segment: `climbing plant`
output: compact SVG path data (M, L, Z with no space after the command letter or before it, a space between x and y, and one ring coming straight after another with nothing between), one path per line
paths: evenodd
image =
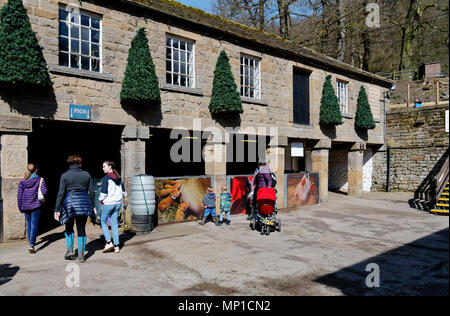
M210 111L212 114L225 113L243 113L242 102L240 95L237 89L237 86L234 79L229 62L229 57L223 49L219 55L214 73L213 86L211 100L209 106Z
M364 129L374 129L376 126L371 110L367 95L365 90L363 86L361 86L359 94L357 101L357 108L355 118L355 128Z
M35 33L33 31L26 10L23 5L22 0L8 0L8 3L3 6L0 10L0 87L7 88L19 88L23 87L30 88L48 88L52 86L45 59Z
M323 88L320 109L320 124L327 125L339 125L343 123L339 103L333 87L331 83L331 75L328 75L324 83Z
M161 103L158 79L155 72L155 68L148 44L147 36L144 28L140 28L132 41L127 61L127 65L120 95L121 104L128 104L135 103L139 104L144 103Z

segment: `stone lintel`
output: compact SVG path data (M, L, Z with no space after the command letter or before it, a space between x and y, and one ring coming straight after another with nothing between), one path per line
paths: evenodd
M13 132L28 133L32 132L32 121L30 117L10 116L0 115L0 132Z

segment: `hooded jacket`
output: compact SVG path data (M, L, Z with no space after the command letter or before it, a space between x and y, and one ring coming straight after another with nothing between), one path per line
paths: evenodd
M109 172L102 180L102 184L99 199L104 205L111 205L121 203L123 196L127 195L121 178L120 178L113 172Z
M28 180L22 179L19 183L17 195L18 209L22 212L39 208L42 204L38 198L38 190L41 177L37 176L31 177ZM46 184L44 179L42 182L41 190L42 194L47 195L47 189Z

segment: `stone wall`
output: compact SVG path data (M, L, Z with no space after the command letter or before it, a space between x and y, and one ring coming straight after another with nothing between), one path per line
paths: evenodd
M202 127L211 125L221 128L217 121L211 118L208 108L211 95L214 67L220 50L224 50L228 53L232 70L236 82L240 83L240 57L242 53L261 58L261 87L262 99L258 101L244 99L243 106L244 112L240 118L240 126L276 126L283 127L284 136L295 137L299 134L306 135L313 139L329 138L329 134L323 133L318 124L323 83L327 75L331 74L335 86L336 78L348 82L349 92L349 114L344 120L344 124L338 126L334 136L335 140L353 142L361 140L353 128L357 96L361 85L365 86L377 125L376 129L369 131L367 142L374 143L382 143L383 127L381 120L383 113L383 91L387 89L365 79L359 80L349 72L311 67L305 63L266 51L248 42L237 43L233 40L207 32L202 28L159 16L155 13L142 14L105 3L103 7L90 1L79 2L67 0L24 0L33 30L36 34L49 67L53 84L55 98L52 105L43 107L36 115L67 121L70 103L92 106L92 122L125 125L143 125L152 127L171 128L182 126L191 129L193 118L202 118ZM58 7L73 3L80 4L80 9L102 16L102 74L89 76L80 71L75 71L58 66ZM127 63L128 51L138 28L145 27L149 40L149 45L161 87L161 108L150 108L140 112L123 108L120 103L120 92ZM176 89L165 84L166 50L166 34L189 39L195 42L195 89ZM310 81L310 101L311 125L307 128L293 124L293 89L292 85L294 68L299 68L311 72ZM20 100L15 100L13 105L0 98L0 115L18 116L35 112L26 110L37 100L27 100L27 96L22 96ZM0 8L8 1L0 0ZM40 100L43 104L49 100ZM51 112L45 112L52 107Z
M439 169L448 154L449 140L449 135L445 131L445 110L448 110L448 104L431 107L425 107L416 109L410 108L396 109L387 112L387 135L386 143L391 149L391 168L390 187L392 191L407 191L414 192L431 176ZM386 151L380 151L374 155L374 162L373 183L372 190L382 191L386 189L387 156Z

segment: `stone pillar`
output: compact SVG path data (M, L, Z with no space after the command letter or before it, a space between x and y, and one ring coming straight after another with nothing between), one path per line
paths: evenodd
M145 140L149 138L149 131L148 127L126 126L122 134L121 156L122 170L122 177L124 180L126 190L129 198L131 195L131 178L136 175L145 174L146 158L146 145ZM131 220L130 204L129 202L126 214L126 220L129 224Z
M205 173L208 176L212 176L214 183L213 187L216 194L216 214L219 215L219 211L220 201L219 197L221 192L221 187L227 184L226 177L226 144L219 142L208 142L204 147Z
M285 147L277 146L279 147L269 147L266 151L267 162L272 171L275 175L277 180L276 191L277 189L277 205L278 209L284 208L287 206L284 204L285 200L285 179L284 175L285 169Z
M362 197L363 189L363 160L365 147L365 143L356 143L350 150L348 154L348 195L355 197Z
M327 139L318 142L314 147L311 152L311 172L320 172L320 199L321 203L327 201L328 195L328 173L329 155L329 151L331 147L331 140Z
M23 178L28 162L28 139L27 134L1 134L0 158L1 166L1 197L3 200L2 207L0 210L0 214L3 218L3 240L6 241L26 238L26 223L24 215L20 213L17 204L17 191L19 182Z

